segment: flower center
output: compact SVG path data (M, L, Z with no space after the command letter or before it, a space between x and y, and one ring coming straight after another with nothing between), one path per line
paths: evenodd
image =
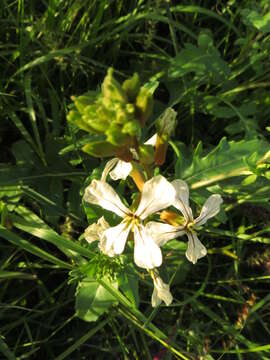
M195 224L192 220L190 223L189 221L186 225L187 232L188 231L194 232L193 231L195 230L193 228Z
M132 224L131 231L134 232L134 227L139 225L141 221L139 217L134 214L130 214L125 217L125 222L127 222L127 224Z

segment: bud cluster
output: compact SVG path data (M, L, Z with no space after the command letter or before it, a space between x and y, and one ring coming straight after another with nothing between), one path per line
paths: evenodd
M104 80L100 93L91 91L77 97L72 97L73 103L71 109L67 117L68 121L74 123L83 130L91 134L97 134L101 135L101 140L95 140L90 142L83 147L83 151L93 156L100 157L116 156L123 157L126 152L125 158L128 161L127 151L137 142L140 137L142 127L152 114L153 102L152 94L144 87L140 85L139 77L136 73L130 78L124 81L122 85L113 77L113 69L110 68Z

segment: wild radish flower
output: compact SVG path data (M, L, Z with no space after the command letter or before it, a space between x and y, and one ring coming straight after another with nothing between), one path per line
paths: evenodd
M119 159L117 158L113 158L107 162L102 174L101 180L106 181L106 179L108 175L108 173L113 180L118 180L122 179L125 180L132 170L132 166L131 162L127 162ZM157 134L154 134L149 140L144 143L144 145L148 145L155 146L156 141L157 137ZM130 149L131 153L132 153L135 160L138 160L138 154L137 154L135 149Z
M203 205L200 215L194 219L193 216L192 211L189 205L189 191L188 186L183 180L174 180L172 183L176 192L176 198L173 206L180 210L184 217L184 225L174 226L168 224L151 222L147 223L146 228L150 233L152 237L159 246L163 245L168 241L179 236L186 234L188 238L188 245L186 253L186 258L194 264L201 258L207 254L207 250L197 237L196 230L198 227L205 224L207 220L215 216L220 210L220 206L223 201L220 195L216 194L210 196ZM162 232L163 236L161 240L158 234Z
M156 307L161 304L163 300L168 307L172 302L173 298L170 291L169 285L163 282L163 281L160 276L153 271L152 270L151 275L154 284L154 288L151 301L152 305L152 307Z
M113 256L115 255L112 249L106 250L104 242L102 236L103 232L109 228L111 228L110 227L109 223L105 220L103 216L97 221L97 223L92 224L87 227L84 234L85 236L85 240L89 243L91 243L95 241L99 241L99 247L102 252L109 256Z
M123 219L119 225L105 229L101 234L100 241L101 245L100 247L102 251L110 256L121 254L124 250L127 239L130 232L134 233L134 260L137 266L148 269L161 266L162 260L162 254L160 248L143 225L143 220L162 209L169 207L174 202L175 196L175 188L163 176L159 175L145 182L141 195L141 199L136 211L132 211L123 204L115 190L107 183L101 180L93 180L89 186L85 189L84 201L101 206L105 209L113 212ZM162 238L162 234L157 234L156 237L158 239Z

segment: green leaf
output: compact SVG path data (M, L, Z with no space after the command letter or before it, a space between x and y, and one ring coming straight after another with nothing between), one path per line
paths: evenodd
M250 175L252 174L245 160L255 153L258 155L253 158L253 162L257 162L269 150L270 146L262 140L258 139L235 141L228 142L226 138L223 138L218 145L211 151L204 155L201 143L197 146L189 163L182 161L182 157L179 157L176 163L175 172L176 178L182 178L190 184L193 189L197 188L204 187L222 180L237 176Z
M246 25L251 26L264 33L269 33L270 31L270 12L266 12L266 14L261 14L254 10L247 9L243 9L241 13L243 18L243 21Z
M139 290L138 292L139 281L138 276L135 271L134 266L130 264L130 265L126 266L124 270L119 274L118 279L119 288L124 294L131 302L134 306L138 308L139 304Z
M171 64L168 70L168 75L170 79L180 78L189 73L194 73L198 76L207 76L207 79L211 78L211 79L214 84L218 84L222 81L227 80L231 72L229 67L225 61L221 57L219 52L213 45L213 41L209 34L203 31L198 38L198 48L192 44L185 44L185 48L173 59L172 58Z
M75 307L77 316L86 321L91 322L95 321L108 310L114 305L117 304L115 297L98 282L94 280L86 278L78 284L76 292L76 303ZM112 286L117 289L117 283L113 283Z

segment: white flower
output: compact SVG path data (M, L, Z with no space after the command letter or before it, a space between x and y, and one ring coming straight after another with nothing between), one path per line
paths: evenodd
M91 243L95 241L99 241L98 245L101 251L110 257L115 256L115 254L112 249L106 249L103 238L102 237L103 232L109 228L110 228L110 226L103 216L97 222L90 225L86 228L85 233L84 233L86 241L89 243Z
M118 180L122 179L125 180L132 170L132 166L131 162L127 162L119 159L117 158L113 158L107 162L102 174L101 180L106 181L106 179L108 175L108 173L113 180ZM147 141L143 144L148 145L155 146L156 141L157 137L157 134L155 134ZM138 155L136 152L136 150L131 148L130 150L133 155L134 159L138 160Z
M85 238L88 243L91 243L95 241L100 240L100 234L105 230L110 227L110 226L104 218L103 215L98 221L97 223L94 223L88 226L85 231L84 234Z
M100 247L103 252L112 256L123 253L124 249L130 231L134 232L134 260L137 266L148 269L161 266L162 260L162 256L160 248L148 232L142 222L149 216L160 210L170 206L174 202L175 196L175 189L163 176L159 175L145 182L137 210L133 212L124 205L115 191L111 186L104 181L100 180L93 180L90 185L85 189L84 200L90 203L99 205L105 209L113 212L123 219L119 225L105 229L101 235L100 241L102 245ZM162 233L156 236L158 239L162 237Z
M185 222L183 226L173 226L168 224L151 222L147 223L146 228L158 245L162 246L168 241L184 234L188 235L188 245L186 253L186 258L194 264L201 258L207 254L207 251L205 247L200 241L197 236L195 229L207 222L207 220L215 216L220 210L220 206L223 201L220 195L216 194L210 196L206 201L202 208L200 215L195 220L193 217L192 211L189 205L189 192L188 185L182 180L174 180L172 183L176 192L176 198L173 206L182 212ZM158 235L161 231L163 235L162 240Z
M172 302L173 298L168 284L164 283L162 279L157 275L153 273L152 277L153 277L154 288L151 301L152 303L152 307L156 307L161 304L163 300L168 307Z

